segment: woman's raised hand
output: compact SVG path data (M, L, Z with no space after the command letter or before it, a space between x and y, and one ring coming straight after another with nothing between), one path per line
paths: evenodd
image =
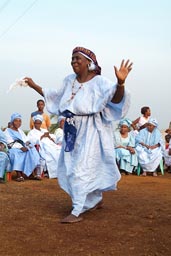
M23 80L27 83L29 87L34 88L36 84L35 83L32 79L33 78L25 77Z
M132 69L132 67L133 63L131 62L130 64L130 60L127 60L126 63L123 59L122 61L119 69L119 71L116 66L114 66L115 74L117 78L118 82L118 84L122 85L123 83L124 85L125 80L127 77L129 73Z

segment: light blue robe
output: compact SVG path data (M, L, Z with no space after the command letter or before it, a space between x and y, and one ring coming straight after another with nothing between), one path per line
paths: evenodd
M9 158L7 154L8 149L7 146L7 142L4 134L0 129L0 143L2 143L5 148L4 149L0 149L0 178L3 178L5 171L5 170L9 170L10 168L10 163Z
M135 148L135 136L130 132L128 133L128 137L126 138L122 138L120 132L118 131L117 130L114 134L114 143L115 149L116 159L119 164L121 170L124 170L129 173L132 173L134 166L135 168L138 164L137 156L135 152L135 154L131 154L129 150L122 148L117 148L117 146L125 146L123 147L129 146Z
M28 151L24 152L20 149L22 146L21 144L17 143L16 142L10 150L9 148L9 156L11 164L11 170L20 171L22 171L26 176L30 176L33 171L39 163L40 157L37 151L34 146L28 146ZM9 128L8 128L4 131L5 137L6 135L7 142L8 144L12 142L17 139L19 139L23 141L24 143L27 142L27 137L21 129L18 129L18 132L13 130Z
M83 83L82 87L76 94L74 99L70 100L72 92L72 86L75 79L75 73L65 78L62 89L59 90L45 89L43 91L46 103L47 110L51 113L62 115L65 110L72 112L75 116L75 123L77 130L76 140L74 150L70 152L64 152L65 144L64 140L58 164L58 180L61 187L63 189L71 196L73 209L72 212L75 216L79 216L79 214L95 206L102 198L102 191L105 191L115 189L120 178L120 173L117 167L114 154L113 153L113 134L112 121L119 119L125 115L128 109L130 101L129 94L127 91L121 103L117 104L110 103L117 87L112 82L101 76L96 76L88 82ZM76 91L81 85L76 81L74 85Z
M163 156L164 145L164 141L163 141L161 132L159 131L157 127L156 126L152 132L152 133L147 130L149 129L145 128L139 131L138 135L135 137L136 143L136 148L138 159L138 161L144 171L150 172L154 172L157 168ZM159 143L160 145L161 146L154 149L148 149L140 144L142 142L147 145L151 146L155 145Z

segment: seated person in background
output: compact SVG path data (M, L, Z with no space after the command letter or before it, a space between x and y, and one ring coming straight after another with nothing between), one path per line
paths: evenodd
M153 176L157 176L157 174L156 170L159 165L163 155L164 145L161 132L157 129L158 124L155 118L150 118L147 124L147 127L139 131L139 134L135 137L136 143L136 148L138 159L138 161L143 170L143 174L141 175L146 176L148 171L149 172L153 173Z
M171 128L167 129L165 131L166 134L165 137L165 148L167 149L169 147L169 143L171 138Z
M0 131L0 183L5 183L4 179L3 179L5 172L5 170L10 170L10 163L9 158L7 154L8 149L6 140L5 136L1 130Z
M49 177L50 178L57 178L57 170L59 155L61 150L61 146L58 146L55 142L55 138L54 134L50 134L47 129L42 129L41 126L43 119L41 115L38 115L33 117L34 125L34 129L30 130L30 131L28 134L28 140L34 145L38 145L39 149L39 153L41 157L41 158L45 160L46 167L48 171Z
M12 124L11 126L11 122L8 122L8 123L7 127L6 127L1 130L4 131L7 129L5 128L11 128Z
M24 181L23 172L26 176L30 176L36 167L39 163L40 159L40 157L37 151L33 145L31 145L22 129L20 129L22 121L21 119L21 115L17 113L15 113L11 115L11 119L12 127L8 128L4 131L9 149L9 155L11 166L11 170L16 171L17 175L17 177L16 181L21 182L19 181Z
M165 131L167 134L165 136L165 144L164 157L164 161L166 169L166 172L167 170L170 174L171 172L171 130L170 128Z
M137 119L132 122L132 126L134 129L135 130L140 131L142 129L146 128L147 124L148 121L151 115L151 111L149 107L147 106L145 106L141 108L141 112L142 116L137 118Z
M59 125L54 134L55 134L56 138L56 144L62 146L62 143L64 135L63 129L65 121L65 117L63 116L59 116L58 119L58 123Z
M44 110L45 104L44 100L41 99L37 101L37 106L38 110L32 113L31 112L30 125L30 129L33 129L34 128L34 124L33 117L37 115L42 115L43 119L41 126L41 128L46 129L48 130L51 124L49 115L43 112Z
M114 134L114 142L116 158L116 161L121 172L122 174L122 172L126 174L132 173L133 169L138 165L137 156L135 150L135 137L130 131L131 125L132 123L133 122L128 119L122 119L119 123L119 131L116 131Z

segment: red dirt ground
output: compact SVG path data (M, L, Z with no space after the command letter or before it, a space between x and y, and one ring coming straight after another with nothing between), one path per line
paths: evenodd
M104 209L97 210L93 212L88 212L83 215L84 221L74 224L61 224L60 220L68 214L71 207L71 201L67 194L61 190L57 184L56 180L44 179L41 181L27 180L19 184L13 180L4 184L0 184L0 256L73 256L77 255L82 256L99 256L104 255L108 256L112 255L117 256L171 256L171 174L166 173L164 176L152 177L140 177L133 175L123 176L118 185L118 191L104 192Z

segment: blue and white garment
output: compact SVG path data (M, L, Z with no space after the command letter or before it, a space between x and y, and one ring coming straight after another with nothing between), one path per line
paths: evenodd
M76 139L76 135L77 131L75 123L74 114L68 111L66 111L62 114L66 116L64 127L64 137L66 146L65 147L65 151L68 152L72 151L74 148L75 143Z
M145 171L150 172L154 172L157 168L163 156L164 144L164 143L161 132L159 131L157 127L156 126L152 132L149 132L147 128L145 128L139 131L138 135L135 137L136 143L136 149L138 158L138 162L139 162L144 172ZM155 145L159 143L161 145L160 146L154 149L148 149L140 144L142 142L147 145L151 146Z
M121 135L120 131L116 131L114 134L114 142L116 159L120 166L120 170L124 170L129 173L132 173L133 169L138 165L137 154L131 154L130 151L124 148L120 148L117 146L122 146L126 147L129 146L133 148L135 148L135 136L130 132L128 133L128 137L124 138Z
M41 163L43 163L43 159L47 168L49 176L49 178L57 178L57 169L58 161L61 149L61 146L58 145L51 140L47 137L45 137L41 139L41 136L46 132L48 132L48 130L40 128L40 130L38 130L34 128L35 129L30 130L27 136L28 140L34 145L38 145L40 146L39 151L39 153L41 157ZM50 137L54 139L55 142L55 136L52 134L50 134Z
M30 175L39 163L40 157L34 146L32 145L27 146L25 145L28 149L28 151L24 152L21 149L23 146L20 142L12 143L16 140L22 141L25 144L27 141L27 137L24 132L20 129L17 130L19 131L15 131L10 128L8 128L4 131L5 137L6 135L7 144L13 144L11 148L10 150L9 148L9 155L11 166L11 170L21 171L28 176L30 176Z
M62 88L58 90L48 89L43 89L43 93L45 98L47 110L51 113L58 115L64 115L65 111L68 111L74 114L74 119L76 131L76 138L73 150L69 152L65 152L66 142L63 140L63 147L59 158L58 167L58 180L61 187L63 189L71 196L73 209L72 212L75 216L79 216L79 214L95 206L102 198L102 191L104 191L116 189L117 183L120 179L120 173L116 164L115 157L113 150L113 132L112 121L121 119L126 114L129 107L130 101L129 93L126 91L123 100L118 104L113 104L111 101L116 90L116 85L107 79L99 75L84 83L81 88L72 100L71 99L73 82L75 81L75 91L80 87L80 83L76 79L76 75L73 74L66 77L64 80Z
M4 134L0 129L0 178L3 178L5 171L8 170L9 172L10 168L10 163L9 158L7 154L8 149L7 144L7 142Z

